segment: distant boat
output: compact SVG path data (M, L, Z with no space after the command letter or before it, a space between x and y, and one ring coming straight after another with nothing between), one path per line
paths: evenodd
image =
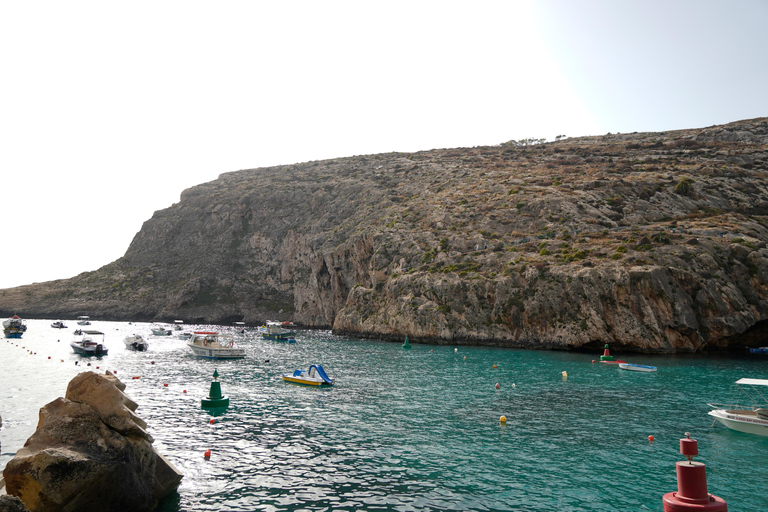
M4 334L6 338L21 338L23 333L26 331L27 327L21 319L16 314L10 318L4 321L3 320Z
M329 378L325 372L322 366L318 364L319 365L311 365L308 370L304 371L300 370L295 370L293 374L282 374L281 376L284 381L294 383L315 386L330 386L334 384L334 380Z
M245 353L244 349L234 347L234 338L228 334L221 334L216 332L196 331L186 345L191 349L195 356L210 359L241 359L245 357Z
M628 363L619 363L619 368L625 370L643 372L653 372L657 371L657 367L645 365Z
M77 324L80 325L91 325L91 323L89 317L90 316L79 316L78 319Z
M149 343L139 334L134 334L124 338L124 343L126 347L131 350L142 351L147 351L149 347Z
M175 320L174 323L174 330L179 331L183 330L183 324L184 324L183 320Z
M259 327L258 331L262 338L265 339L279 341L295 342L295 325L291 322L266 321L266 324Z
M240 333L245 333L245 328L246 326L244 322L234 322L233 324L236 331Z
M51 324L52 329L53 328L62 329L68 327L61 321L56 321Z
M76 331L75 334L81 336L70 343L70 345L75 353L88 356L100 356L108 354L108 350L104 343L105 334L103 332L92 330L84 330L82 331Z
M171 335L173 331L164 327L161 326L151 327L151 331L154 336L169 336Z
M736 381L739 392L739 396L745 398L749 403L748 405L734 404L724 404L710 403L709 406L715 408L707 413L731 430L764 436L768 436L768 400L765 396L768 389L768 379L759 379L743 378Z
M748 348L750 354L757 354L768 355L768 347L749 347L751 348Z

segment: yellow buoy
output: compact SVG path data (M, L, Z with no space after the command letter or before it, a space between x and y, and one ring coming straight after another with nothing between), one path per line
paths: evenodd
M566 371L563 371L562 374L563 378L567 378L567 376L568 376Z
M500 418L500 423L506 423L506 416L502 415Z

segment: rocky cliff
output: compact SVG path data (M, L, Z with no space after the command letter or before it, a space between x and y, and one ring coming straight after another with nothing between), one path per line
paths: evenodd
M71 279L0 290L0 310L29 317L72 317L84 313L96 318L224 323L234 321L286 320L360 336L451 343L570 349L601 347L606 342L625 349L653 352L693 351L762 341L768 316L768 119L764 118L699 129L568 138L549 143L513 141L496 146L371 155L225 173L216 180L183 191L179 202L154 214L135 237L124 257L97 270Z

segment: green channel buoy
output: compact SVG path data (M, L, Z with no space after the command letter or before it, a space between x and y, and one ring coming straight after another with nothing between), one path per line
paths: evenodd
M410 349L411 347L408 338L406 334L405 340L402 346L405 349Z
M610 355L609 350L609 345L605 343L604 352L604 353L600 358L601 361L612 361L614 360L613 356Z
M214 381L211 382L209 397L201 399L201 408L224 408L229 406L229 397L223 397L221 390L221 384L218 380L219 374L215 368L213 375Z

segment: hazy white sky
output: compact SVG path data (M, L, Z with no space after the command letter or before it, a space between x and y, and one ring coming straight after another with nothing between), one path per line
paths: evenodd
M698 0L386 1L131 1L0 1L0 167L2 175L0 202L4 231L0 288L69 277L100 267L122 256L146 219L177 201L182 190L234 170L364 154L497 144L513 139L694 128L768 115L768 2L764 0Z

